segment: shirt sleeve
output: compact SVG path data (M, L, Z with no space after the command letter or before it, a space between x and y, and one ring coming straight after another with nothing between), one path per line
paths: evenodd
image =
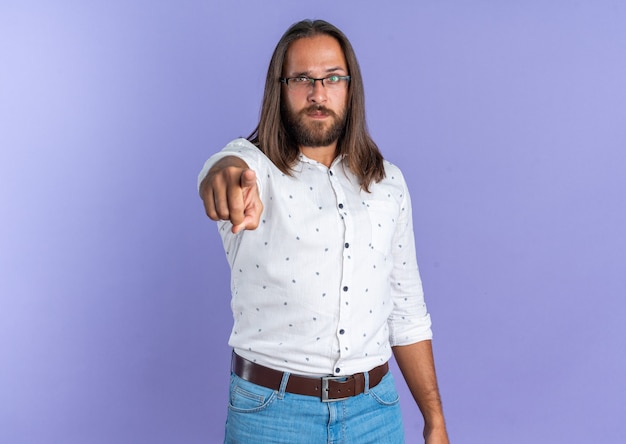
M421 278L419 272L416 256L413 227L411 201L406 183L403 179L403 189L400 211L391 249L393 261L393 266L390 278L391 292L394 307L388 319L391 346L407 345L425 340L432 339L431 320L425 302Z

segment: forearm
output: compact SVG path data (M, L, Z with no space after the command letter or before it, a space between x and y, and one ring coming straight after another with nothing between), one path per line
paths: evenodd
M445 435L445 424L441 400L438 387L432 350L432 343L429 339L409 345L393 347L394 356L409 388L424 418L425 428L425 435L434 430L439 430L441 434Z

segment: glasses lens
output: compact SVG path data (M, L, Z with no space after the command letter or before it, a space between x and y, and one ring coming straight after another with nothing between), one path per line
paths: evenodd
M343 86L343 80L338 76L331 76L326 78L325 77L324 84L327 88L334 89Z
M306 77L294 77L296 78L291 78L287 79L289 88L293 90L306 90L310 87L312 83L310 78Z

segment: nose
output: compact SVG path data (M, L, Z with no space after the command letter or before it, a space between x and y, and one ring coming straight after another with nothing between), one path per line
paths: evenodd
M309 90L308 99L311 102L316 103L320 103L326 101L326 89L323 83L323 79L315 79L312 85Z

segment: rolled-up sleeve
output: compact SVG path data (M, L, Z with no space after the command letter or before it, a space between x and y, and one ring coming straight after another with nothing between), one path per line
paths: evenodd
M431 320L425 303L422 283L417 264L413 228L411 202L406 183L396 229L394 235L391 253L393 258L393 267L390 278L391 291L394 307L388 319L391 346L407 345L425 340L432 339Z

